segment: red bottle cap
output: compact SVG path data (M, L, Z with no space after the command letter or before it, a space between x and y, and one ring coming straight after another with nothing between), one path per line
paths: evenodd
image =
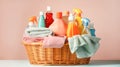
M57 12L56 15L57 18L62 18L62 12Z

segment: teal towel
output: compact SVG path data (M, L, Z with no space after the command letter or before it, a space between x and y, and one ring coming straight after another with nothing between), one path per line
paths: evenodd
M74 53L75 52L77 56L77 58L83 58L90 57L95 54L95 53L97 50L99 46L99 42L100 38L86 34L84 35L76 35L72 37L68 38L69 46L71 53Z

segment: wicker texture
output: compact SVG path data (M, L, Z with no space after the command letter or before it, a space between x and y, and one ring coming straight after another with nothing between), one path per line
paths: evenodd
M75 54L71 54L69 47L68 43L67 45L66 43L62 48L42 48L42 43L30 44L24 43L24 45L27 51L29 59L31 64L54 64L52 65L57 64L88 64L90 60L90 58L84 58L78 59Z

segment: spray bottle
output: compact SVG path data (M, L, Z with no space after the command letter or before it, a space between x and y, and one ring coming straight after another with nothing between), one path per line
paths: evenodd
M80 9L76 8L77 9L73 9L74 14L75 18L76 21L78 26L79 30L83 31L84 27L81 20L82 16L81 18L82 11ZM82 32L81 31L81 33L82 33Z
M91 21L87 18L83 18L81 19L82 21L83 26L84 24L84 29L82 30L82 34L89 34L88 26L90 22Z
M79 29L76 23L78 23L74 20L74 16L71 14L70 14L68 19L69 21L67 31L67 37L71 37L75 35L79 35L81 33L81 29L80 31Z

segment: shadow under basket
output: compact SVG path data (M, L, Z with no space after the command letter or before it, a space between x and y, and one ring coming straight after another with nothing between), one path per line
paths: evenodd
M58 65L56 64L60 65L64 64L62 65L67 65L82 64L88 64L90 60L90 56L89 58L80 58L80 59L76 57L76 55L75 54L71 54L69 47L70 46L66 43L62 48L44 48L42 47L42 43L27 43L23 42L24 45L27 51L28 57L31 64L39 64L48 65L46 64L54 65Z

